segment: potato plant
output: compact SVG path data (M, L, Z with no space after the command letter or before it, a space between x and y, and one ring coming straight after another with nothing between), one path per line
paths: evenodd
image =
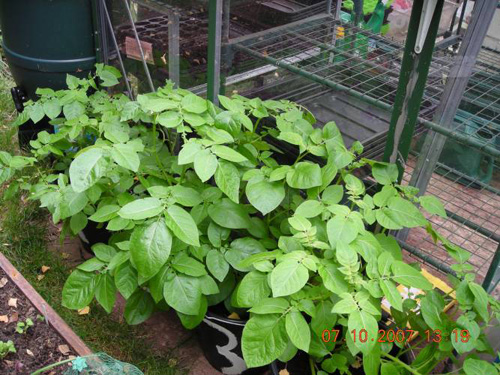
M198 96L168 84L154 93L142 94L134 101L121 94L111 95L99 88L117 84L120 75L114 68L98 65L96 77L81 79L68 76L68 90L39 89L40 99L28 105L16 124L31 119L36 122L48 115L55 128L55 133L41 132L31 144L33 156L14 156L0 152L1 181L10 181L7 198L22 188L51 212L54 223L63 222L63 235L79 233L91 221L113 233L110 242L93 245L95 257L78 266L68 278L63 291L63 305L71 309L82 309L95 299L110 313L118 291L126 300L125 317L129 324L143 323L156 309L173 308L186 328L192 329L200 323L209 307L223 302L228 310L250 313L242 338L243 356L249 367L264 366L277 359L288 361L300 350L309 353L312 374L349 374L353 366L363 366L366 375L427 374L456 351L467 356L458 363L460 373L468 375L498 374L498 367L478 359L475 353L492 351L482 331L498 313L499 305L474 280L473 270L467 263L469 253L448 241L433 229L425 215L447 216L441 202L431 195L418 196L416 189L399 184L396 166L360 157L363 147L358 141L348 150L334 122L318 129L313 116L295 103L220 96L221 108ZM421 273L418 265L405 263L398 243L389 231L422 227L458 262L453 266L457 276L449 276L460 310L456 317L442 311L453 296L439 294ZM411 364L400 359L405 343L379 343L378 336L383 296L391 304L391 315L398 327L410 327L419 333L440 331L445 340L428 342ZM418 290L419 307L415 299L401 299L398 284ZM276 140L293 146L297 154L293 158L276 147ZM324 342L323 331L334 329L341 333L336 341ZM465 329L470 333L467 342L451 339L454 332ZM356 340L352 332L365 331L367 340ZM35 177L16 173L25 168L31 168ZM51 165L49 169L40 167L43 160ZM402 347L392 355L394 346Z

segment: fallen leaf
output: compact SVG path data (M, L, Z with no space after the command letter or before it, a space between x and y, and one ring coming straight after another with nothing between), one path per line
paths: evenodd
M28 355L33 356L34 356L33 352L31 350L27 349L26 351Z
M7 315L0 315L0 322L7 323L9 322L9 319Z
M283 369L279 371L279 375L290 375L287 369Z
M18 312L13 312L10 317L10 322L17 322L19 317L19 316Z
M81 315L85 315L89 314L90 310L90 308L91 307L87 306L83 308L79 310L78 309L78 314Z
M70 350L68 346L69 345L60 345L59 344L58 349L63 355L68 355L68 354Z
M40 281L43 279L44 279L45 275L41 274L42 275L37 275L37 280Z
M76 358L76 356L72 355L68 356L68 359L71 360L75 360Z
M2 288L7 284L8 280L8 279L4 277L0 279L0 288Z
M235 312L231 313L228 317L230 319L235 319L239 320L241 319L239 315Z
M12 307L17 308L17 298L10 298L8 302L8 306Z
M69 254L67 253L63 253L60 255L64 258L62 259L68 259L69 258Z
M45 266L45 265L41 267L41 272L44 273L46 273L49 269L50 271L50 267L49 266Z

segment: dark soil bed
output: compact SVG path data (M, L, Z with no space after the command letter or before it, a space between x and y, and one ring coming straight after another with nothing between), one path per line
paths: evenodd
M35 371L48 365L63 360L70 359L74 353L69 346L48 323L43 316L43 312L38 311L4 271L0 268L0 341L6 342L10 340L14 343L17 353L9 353L4 359L0 359L0 375L28 375ZM30 318L34 324L23 334L16 332L18 322L25 322ZM8 318L8 322L4 321Z

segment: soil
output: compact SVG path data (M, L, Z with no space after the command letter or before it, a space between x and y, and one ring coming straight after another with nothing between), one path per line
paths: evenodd
M43 317L43 312L38 311L16 285L9 278L4 271L0 268L0 341L6 342L12 340L16 349L16 353L9 353L4 359L0 359L0 375L28 375L37 370L53 363L68 359L75 354L68 345L46 321ZM24 334L16 333L17 322L24 322L29 318L35 323ZM56 371L47 371L46 375L55 375ZM3 322L6 316L9 322ZM6 279L7 283L1 288ZM14 304L13 299L17 299Z

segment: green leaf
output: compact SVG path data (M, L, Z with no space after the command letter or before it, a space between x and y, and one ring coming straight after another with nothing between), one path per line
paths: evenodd
M200 308L202 294L199 279L197 278L181 274L177 274L170 280L165 283L164 292L164 297L167 303L177 311L187 315L197 315Z
M382 185L388 185L393 183L397 181L398 177L398 170L396 164L389 164L377 162L372 167L373 178L374 177L376 181Z
M399 311L403 311L402 297L399 291L396 286L392 281L388 280L380 280L379 284L386 298L393 308Z
M250 267L241 267L240 264L244 260L254 254L263 253L267 251L262 244L258 241L254 239L249 237L240 238L233 241L230 246L230 249L226 251L225 256L226 261L235 269L242 272L246 272L250 270Z
M297 311L292 311L286 315L286 324L285 324L287 333L291 341L298 349L308 352L309 348L311 335L309 327L305 319L301 313Z
M286 178L287 183L290 187L298 189L307 189L318 186L322 186L321 169L318 164L314 164L310 162L301 162L295 165L294 169L288 172Z
M138 279L137 272L131 265L130 261L126 261L116 268L114 278L115 276L115 284L118 290L125 299L128 299L138 287Z
M111 155L114 161L120 166L131 171L136 172L138 171L140 164L140 160L135 148L129 144L114 144L111 150Z
M182 109L188 112L199 114L205 112L207 109L207 101L204 99L193 94L188 94L182 99L181 103Z
M305 218L297 215L292 217L288 218L289 223L292 228L298 231L304 232L309 230L313 227L312 226L311 222Z
M479 285L473 282L469 282L469 288L474 296L474 300L473 304L474 308L484 321L487 322L489 321L488 304L488 295L484 289Z
M100 223L108 221L112 219L117 216L117 212L120 210L120 206L116 205L104 205L100 207L99 207L95 213L89 217L89 220Z
M207 267L210 272L215 278L221 282L225 279L226 276L229 271L229 265L220 251L216 250L212 250L207 253L206 259L206 263Z
M327 223L327 233L329 241L331 246L335 249L338 243L342 243L347 244L351 243L357 236L359 232L359 226L352 220L347 217L341 215L337 215L330 219Z
M167 261L170 255L172 244L172 236L166 225L165 220L161 218L149 224L139 226L134 229L130 238L130 250L131 258L138 272L144 279L148 280L156 274Z
M348 293L344 293L341 295L342 299L337 302L332 309L332 313L341 314L350 314L358 310L358 306L352 295Z
M92 251L93 251L97 258L104 262L109 263L111 260L116 254L116 249L111 246L107 245L103 243L98 243L92 246Z
M179 113L174 111L166 111L168 112L163 112L158 115L157 119L158 123L166 128L174 128L182 124L183 119Z
M218 166L218 162L216 156L211 153L208 149L203 150L195 154L194 161L194 168L196 173L202 182L206 181L212 177L216 171Z
M63 111L64 117L68 120L76 119L85 113L85 106L79 102L78 101L74 101L74 102L66 104L63 107Z
M198 229L194 220L190 214L182 208L176 205L168 207L165 213L165 217L167 225L175 236L187 244L192 245L197 247L200 246L199 241L199 234Z
M471 358L464 360L463 369L466 375L498 375L498 371L493 365L489 363L484 360L480 360Z
M295 260L286 260L276 266L271 273L271 277L270 282L273 293L273 297L277 297L290 295L300 290L307 282L309 278L309 273L307 268L303 265Z
M100 260L96 257L94 257L87 260L83 263L77 266L77 269L87 272L93 272L102 269L106 263Z
M238 170L234 165L228 162L223 161L219 161L217 169L215 173L215 181L220 190L226 194L234 203L239 203L239 194L240 178Z
M420 300L420 309L424 320L427 324L432 330L445 330L445 325L441 316L442 315L445 304L443 297L439 295L436 291L432 290L427 292L425 296Z
M202 149L201 145L197 143L193 142L187 142L189 143L184 143L184 144L178 156L178 164L181 165L189 164L194 162L195 158L195 157Z
M257 271L252 271L246 274L239 285L236 290L236 302L238 307L251 307L262 300L270 295L271 291L267 279L268 279L267 274Z
M73 161L70 166L69 173L72 188L76 192L83 192L95 184L106 172L107 164L104 157L103 150L98 148L91 148L78 155Z
M365 354L369 354L375 344L375 342L378 338L378 327L377 320L373 316L368 313L364 311L355 311L349 315L348 322L348 327L349 335L353 335L352 331L355 330L356 335L355 346ZM367 333L367 339L364 343L359 339L361 330L365 330ZM364 339L364 333L363 336Z
M171 193L176 202L184 206L189 207L193 207L201 203L203 199L199 193L195 189L187 187L180 185L176 185L171 187Z
M190 276L199 277L207 274L207 273L203 264L185 254L186 253L181 253L177 256L176 256L172 263L172 267L179 272Z
M240 205L236 204L230 200L224 197L221 202L211 205L208 210L209 215L212 220L217 224L225 228L234 229L244 229L249 227L250 223L250 218L248 214L244 208Z
M83 212L79 212L71 217L70 222L70 228L73 234L75 235L82 231L87 225L88 221L87 216Z
M344 278L343 274L339 271L337 266L332 263L325 263L318 266L318 271L323 281L323 285L329 290L337 294L348 291L348 284Z
M158 303L164 298L163 295L164 286L166 282L169 275L172 272L169 263L163 265L159 272L157 272L155 276L148 281L148 287L151 295L154 301Z
M393 363L383 363L382 362L380 371L381 371L380 375L400 375L400 373L399 371Z
M199 325L203 320L206 315L208 305L206 296L202 296L199 310L196 315L188 315L177 312L177 314L184 328L189 329L193 329Z
M109 273L105 273L100 275L95 294L97 300L105 310L109 314L112 310L116 300L116 296L117 290L113 279Z
M323 192L321 198L324 203L328 205L331 205L339 203L342 199L343 195L343 187L340 185L334 185L332 186L328 186Z
M152 314L154 309L154 302L150 294L145 291L138 289L127 301L124 312L124 314L126 321L129 325L135 325L140 324L147 320Z
M116 217L116 218L111 219L105 228L109 231L120 231L124 229L128 226L130 225L131 221L127 219L124 219L120 217Z
M238 152L226 146L220 145L214 145L211 149L214 154L221 158L229 161L232 162L238 163L247 161L248 159L242 155Z
M329 330L333 329L337 321L337 315L332 312L333 306L332 302L328 300L321 301L316 305L315 314L311 321L311 328L314 333L319 337L321 337L322 333L325 329Z
M478 344L477 340L481 332L481 330L479 326L475 320L471 319L466 315L461 315L457 320L457 325L460 327L453 331L451 335L451 341L453 346L459 354L463 354L471 351L475 349ZM462 337L466 335L469 337L466 340L464 337Z
M369 354L363 355L363 369L366 375L379 375L379 370L381 363L381 353L380 344L376 343L373 349Z
M289 303L286 299L282 298L263 298L252 307L249 312L256 314L271 314L275 313L280 314L284 313L289 307Z
M311 218L315 217L319 215L323 212L323 207L321 203L319 201L315 200L307 200L298 206L295 212L295 215L298 215L307 218Z
M96 274L85 272L77 269L73 271L65 282L62 293L62 305L67 308L72 309L81 309L89 305L94 296L96 285Z
M446 212L442 203L437 197L429 195L425 195L427 196L420 196L419 201L422 206L427 212L446 218L447 216Z
M231 231L216 224L212 221L211 221L208 227L207 232L208 237L211 244L217 248L221 248L223 241L227 240L229 236Z
M159 199L150 197L146 198L138 199L123 206L118 213L119 216L125 219L140 220L146 219L151 217L156 216L161 213L164 209L162 203Z
M65 219L68 217L75 215L85 208L88 202L88 199L86 194L82 192L79 193L75 192L71 186L68 186L63 190L59 207L60 209L60 215L61 219Z
M285 197L285 189L282 182L270 182L261 176L255 176L247 183L246 190L246 194L249 202L264 215L265 215L277 208Z
M52 120L56 118L61 114L62 108L60 104L59 103L58 99L52 99L43 103L43 109L46 115Z
M393 279L395 281L406 286L418 288L424 290L431 290L433 287L431 283L417 270L401 261L394 261L392 265Z
M390 213L390 217L397 223L404 227L410 228L422 226L427 226L427 221L425 218L415 205L408 201L400 197L394 197L389 199L388 204L388 209Z
M257 367L267 365L279 357L283 353L287 346L288 342L288 337L285 325L285 320L280 314L268 314L266 315L254 315L245 325L242 338L242 350L244 359L248 367Z

